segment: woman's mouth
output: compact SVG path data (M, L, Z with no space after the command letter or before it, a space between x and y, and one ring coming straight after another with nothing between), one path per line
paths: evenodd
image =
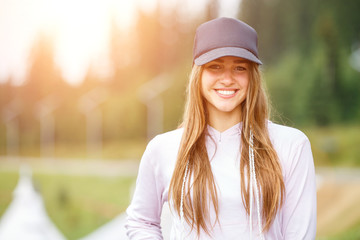
M223 95L232 95L237 91L233 90L216 90L217 92Z
M228 98L232 97L236 94L237 90L227 90L221 89L217 89L215 90L218 95L222 97Z

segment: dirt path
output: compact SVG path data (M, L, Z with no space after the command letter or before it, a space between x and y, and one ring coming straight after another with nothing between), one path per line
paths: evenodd
M317 169L319 187L318 188L318 208L317 231L317 237L323 237L330 236L348 229L356 224L360 222L360 210L359 206L360 200L360 169L326 168Z

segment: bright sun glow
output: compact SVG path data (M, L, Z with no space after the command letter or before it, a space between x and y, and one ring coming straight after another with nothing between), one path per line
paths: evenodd
M121 21L130 21L133 14L133 8L130 1L117 1L122 3L120 4L109 0L105 1L71 0L54 1L53 6L55 30L55 44L56 48L55 53L57 64L63 67L64 78L74 84L79 83L85 76L88 70L88 67L92 66L100 73L105 76L111 74L111 68L108 57L108 44L110 40L109 36L110 32L112 17L119 16L116 20Z
M104 77L111 75L111 67L108 57L108 48L111 23L113 20L121 27L129 26L133 22L135 13L135 5L134 1L114 0L34 0L30 1L12 0L13 1L0 0L0 81L6 80L10 77L15 84L21 84L26 75L29 53L39 33L43 32L51 35L54 40L55 61L62 71L64 79L70 83L75 85L80 83L88 71L89 67L93 67L94 71Z

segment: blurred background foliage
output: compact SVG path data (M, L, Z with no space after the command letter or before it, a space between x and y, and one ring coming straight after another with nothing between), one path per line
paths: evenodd
M39 156L40 127L39 122L39 103L49 98L56 99L59 105L54 112L55 126L56 155L61 156L66 145L79 145L79 149L73 149L75 156L86 156L83 152L86 139L85 118L79 109L79 100L85 94L95 88L106 89L106 100L100 106L103 118L102 137L105 149L112 149L106 145L117 146L113 143L128 141L141 142L141 147L146 141L146 108L139 98L139 89L141 85L162 73L167 72L171 88L161 94L164 104L164 131L176 128L181 120L187 78L191 67L191 55L194 32L198 24L216 16L217 1L209 1L202 16L185 19L180 18L176 8L169 10L158 7L152 12L144 12L138 9L138 17L134 28L124 32L113 22L111 30L111 57L114 76L103 80L95 75L90 67L87 75L81 85L73 86L67 84L62 78L61 72L54 63L52 40L44 34L40 36L33 47L28 75L24 85L12 86L11 79L0 86L0 107L5 110L10 104L15 105L19 114L16 118L19 124L20 140L20 154L25 155ZM254 0L242 0L238 17L258 30L260 54L265 64L262 69L273 106L273 120L304 129L308 127L325 127L341 125L357 125L360 120L360 72L351 67L349 60L350 56L360 45L360 28L359 1L351 0L344 2L338 1ZM6 154L5 122L0 120L0 155ZM113 154L104 150L103 157L108 158L138 157L140 156L117 151Z
M359 122L360 110L360 77L359 72L352 68L349 63L349 58L353 51L359 48L360 42L360 16L354 12L360 10L358 1L318 1L268 1L257 0L253 1L243 1L243 19L259 31L259 47L266 66L265 73L270 94L272 97L275 108L279 110L282 115L297 125L305 125L327 126L331 124Z
M142 99L141 87L165 72L170 86L158 96L163 102L163 124L161 132L175 129L181 121L187 80L192 66L192 45L196 27L204 21L217 17L219 0L209 0L199 15L195 16L180 14L177 7L162 9L160 5L151 12L138 9L135 27L124 31L113 21L111 28L110 58L112 63L112 77L105 78L99 77L91 66L81 85L69 85L63 78L60 70L54 61L53 39L45 34L39 36L32 49L26 81L21 85L13 85L11 79L0 85L0 156L11 155L6 148L7 128L10 123L18 125L19 145L17 155L29 157L40 157L41 128L40 119L43 112L41 105L49 103L54 105L51 115L54 120L55 148L51 157L62 159L72 158L85 159L93 158L122 160L127 159L139 160L149 139L147 131L147 108ZM311 141L316 166L360 166L360 62L350 61L355 52L360 49L360 0L340 0L242 0L239 9L238 18L246 22L257 30L259 38L260 57L263 62L262 71L272 104L272 120L298 128L305 132ZM46 204L50 215L68 238L75 239L84 235L125 210L128 202L120 197L128 199L129 187L134 179L124 178L112 180L88 177L64 177L35 174L37 181L41 183ZM101 155L89 155L86 140L86 117L81 109L83 98L94 91L102 92L106 99L95 108L101 113L102 125L101 132L102 146ZM1 183L0 214L5 210L11 198L11 190L15 185L18 174L2 172L0 176ZM358 222L351 230L334 237L338 239L359 239ZM89 208L83 208L83 194L91 200L85 201L85 205L96 205L89 214ZM98 187L87 189L89 185ZM63 185L67 187L62 194Z
M39 104L49 99L55 100L59 104L52 114L55 120L55 157L85 157L86 126L84 114L79 110L79 102L82 96L93 89L100 88L106 90L106 100L99 107L102 114L102 138L104 147L102 157L109 158L140 157L141 152L131 151L131 147L121 150L121 143L132 141L135 149L141 149L146 143L146 122L147 114L145 105L140 101L139 92L140 86L162 73L167 73L170 88L159 95L164 101L163 131L175 129L181 121L185 92L185 87L191 66L192 47L194 32L199 23L216 17L217 1L213 0L204 7L203 14L197 17L180 18L176 8L165 10L159 6L152 12L139 11L135 27L124 32L113 22L111 30L110 58L113 68L113 76L105 79L97 77L89 66L87 75L81 85L68 85L63 79L60 71L54 62L52 39L43 34L39 37L33 47L27 78L24 84L17 86L11 85L11 79L0 86L0 108L4 111L10 106L19 113L16 117L20 134L20 144L19 151L21 155L39 156L40 129L39 118ZM260 58L264 61L263 73L273 106L272 117L275 121L304 129L318 127L324 128L347 125L358 126L360 119L360 72L354 69L349 62L351 54L360 47L360 28L359 1L349 0L345 2L333 0L328 1L264 0L242 0L238 17L257 29L259 37ZM0 155L6 154L5 118L0 119ZM67 152L69 145L78 147Z

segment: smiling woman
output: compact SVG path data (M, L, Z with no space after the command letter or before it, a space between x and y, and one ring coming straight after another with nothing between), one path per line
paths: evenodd
M231 18L218 18L202 24L196 30L193 52L193 65L188 84L187 99L182 122L178 129L156 136L148 145L141 160L136 187L131 205L127 208L128 220L126 226L129 239L163 239L160 222L163 204L168 204L174 217L170 239L314 239L316 230L316 195L314 165L310 145L306 136L298 130L272 123L268 118L267 98L263 89L259 65L262 64L258 56L257 41L257 34L253 28L241 21Z

